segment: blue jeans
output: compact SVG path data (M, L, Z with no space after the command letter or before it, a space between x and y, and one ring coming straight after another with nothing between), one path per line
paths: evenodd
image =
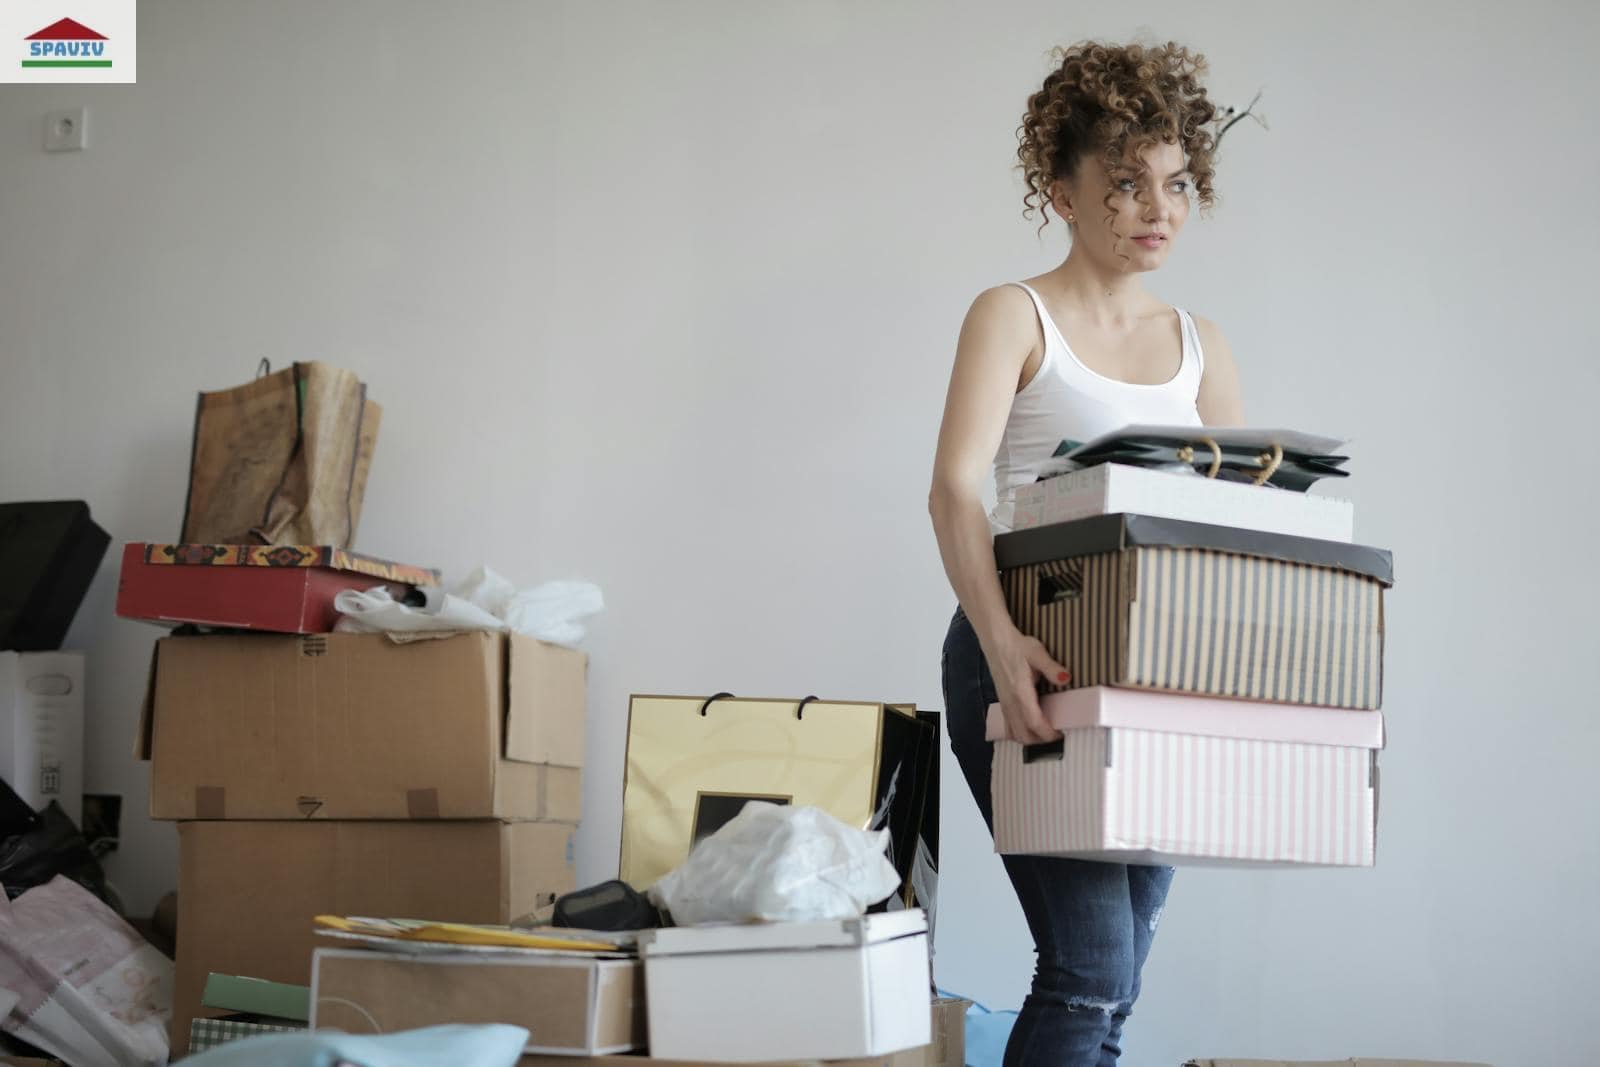
M1030 993L1025 999L1005 1052L1004 1067L1105 1067L1118 1062L1122 1029L1140 990L1140 976L1173 874L1172 867L1118 864L1029 855L1005 855L1001 857L1036 943L1037 963ZM995 686L971 623L959 608L951 623L943 649L943 686L950 743L987 826L993 828L991 790L992 744L984 739L986 708L997 699Z

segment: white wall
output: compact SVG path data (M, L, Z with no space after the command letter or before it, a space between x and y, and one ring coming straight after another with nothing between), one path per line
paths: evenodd
M1214 218L1193 223L1155 290L1222 323L1239 355L1252 420L1352 435L1360 539L1394 549L1380 858L1373 871L1179 872L1124 1062L1169 1065L1186 1055L1427 1056L1542 1065L1595 1062L1600 1042L1579 1023L1600 928L1593 905L1600 817L1589 788L1597 726L1592 412L1600 381L1588 272L1596 244L1595 7L1573 3L1360 5L1143 2L1132 15L1060 4L175 2L143 0L137 86L0 88L0 499L84 497L116 540L174 538L181 520L194 392L245 381L259 360L324 359L359 370L387 410L359 540L365 551L462 571L484 560L521 582L581 574L603 584L610 608L595 628L581 880L608 877L615 863L627 694L633 691L827 695L940 704L937 651L951 605L923 504L931 452L957 328L973 294L1057 263L1064 246L1020 218L1013 131L1053 43L1146 31L1190 41L1212 57L1216 97L1241 103L1261 86L1271 131L1241 124L1227 139ZM88 783L132 807L111 873L134 907L146 908L176 880L173 829L141 820L147 771L128 757L153 628L112 617L116 564L108 558L69 639L91 653ZM1002 1008L1021 1001L1032 959L1019 913L949 756L939 981ZM42 113L76 103L90 108L90 151L44 155Z

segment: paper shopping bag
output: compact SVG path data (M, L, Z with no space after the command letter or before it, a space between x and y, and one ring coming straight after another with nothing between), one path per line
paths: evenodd
M880 703L738 698L723 693L715 697L635 695L631 700L623 800L621 878L642 891L684 861L693 845L725 824L750 800L817 806L854 827L891 830L891 859L908 885L915 863L935 754L935 727L919 720L914 706Z
M379 406L367 398L365 385L352 372L309 361L266 375L238 388L200 394L195 425L188 497L181 542L213 544L303 544L349 548L353 545L381 415Z

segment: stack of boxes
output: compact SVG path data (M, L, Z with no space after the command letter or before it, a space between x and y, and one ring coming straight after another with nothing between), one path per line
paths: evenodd
M1009 739L997 704L989 710L989 737L996 741L993 780L996 850L1139 863L1372 865L1375 857L1378 752L1384 740L1381 700L1384 589L1393 582L1390 553L1352 544L1349 501L1105 463L1037 484L1018 494L1018 529L995 538L996 558L1011 617L1073 672L1068 686L1049 686L1040 708L1064 737L1051 745L1025 745Z
M318 914L405 916L503 924L541 909L574 887L573 836L580 814L586 662L584 654L519 636L480 631L401 643L380 634L170 636L157 643L137 754L151 761L151 817L178 822L180 853L177 971L173 1027L174 1056L185 1050L207 976L214 972L305 985L312 979L313 919Z

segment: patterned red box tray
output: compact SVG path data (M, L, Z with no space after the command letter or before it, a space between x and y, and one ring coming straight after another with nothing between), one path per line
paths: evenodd
M118 616L162 623L183 623L299 634L331 632L338 617L333 600L340 591L385 586L399 600L418 585L439 585L439 571L378 559L330 546L166 544L134 543L125 545L116 608Z

